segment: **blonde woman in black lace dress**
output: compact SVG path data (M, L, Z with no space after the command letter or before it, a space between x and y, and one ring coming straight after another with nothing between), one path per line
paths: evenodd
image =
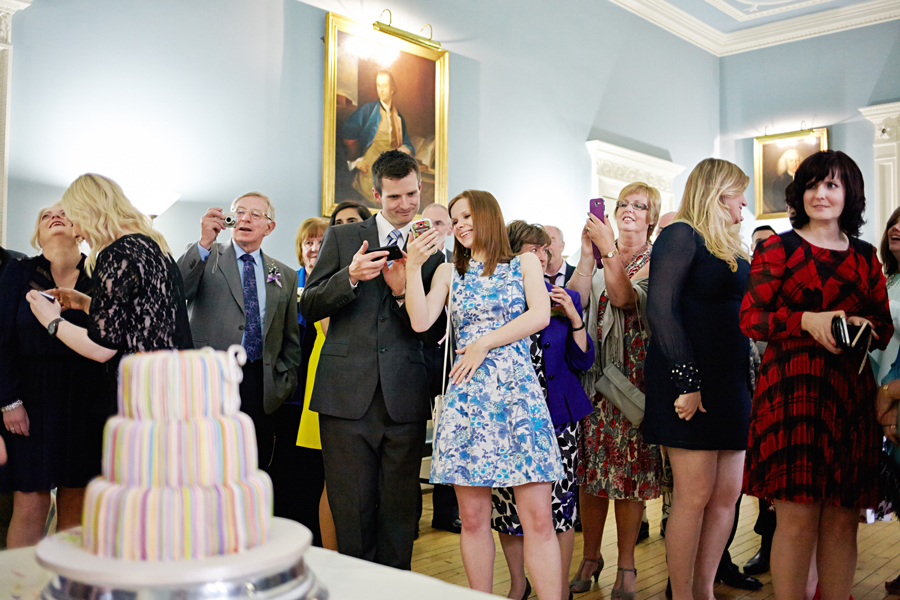
M120 186L110 179L96 174L85 174L74 181L64 194L60 204L74 225L76 234L82 236L92 249L85 263L94 283L95 295L91 297L66 287L50 291L60 302L51 303L34 291L28 293L27 298L37 319L54 336L81 355L106 364L112 393L119 360L123 355L165 349L191 349L192 343L181 275L163 236L152 227L150 218L138 211L125 196ZM86 328L78 326L60 317L61 309L82 309L89 316Z

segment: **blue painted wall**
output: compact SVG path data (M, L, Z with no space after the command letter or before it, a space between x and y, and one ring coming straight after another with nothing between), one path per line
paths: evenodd
M753 174L753 137L769 134L799 130L803 120L807 127L828 127L830 148L847 152L860 166L867 184L867 197L874 198L873 144L875 127L857 109L872 105L900 101L900 20L722 58L721 64L721 152L723 157L734 161L749 174ZM748 205L743 230L747 237L756 224L751 214L754 190L752 182L747 192ZM873 222L864 227L862 238L877 245L883 233ZM787 220L765 221L780 231L789 228Z
M274 256L294 265L293 236L299 221L320 212L324 26L326 9L370 23L379 16L383 2L322 0L313 6L292 0L40 0L13 17L14 56L10 138L9 246L25 250L37 208L56 201L72 178L88 170L182 194L182 200L156 221L174 249L199 237L199 218L209 205L223 206L242 191L259 188L276 202L278 227L264 246ZM450 196L470 187L490 190L500 199L506 217L562 225L573 253L590 192L590 163L584 142L600 139L690 166L713 152L720 121L719 59L610 3L585 0L552 5L534 0L508 2L397 0L391 3L395 25L416 30L427 21L450 52ZM676 181L677 198L687 173Z

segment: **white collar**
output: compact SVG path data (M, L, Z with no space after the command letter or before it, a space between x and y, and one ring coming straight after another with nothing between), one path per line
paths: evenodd
M380 211L376 215L375 219L378 230L379 238L379 243L382 245L386 245L389 234L396 228L391 224L390 224ZM405 246L406 239L412 226L412 221L398 230L401 232L401 237L398 244L401 248Z
M255 251L250 253L247 252L242 248L232 239L232 241L235 251L237 259L240 260L240 257L245 254L249 254L253 257L256 264L260 266L264 266L262 260L261 247Z

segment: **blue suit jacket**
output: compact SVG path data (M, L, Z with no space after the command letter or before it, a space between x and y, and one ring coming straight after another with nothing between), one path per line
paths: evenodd
M546 328L541 333L541 340L545 370L549 394L548 405L553 425L560 425L570 422L576 422L592 412L593 406L575 372L589 370L594 361L594 347L590 335L587 336L587 349L583 352L574 339L571 330L570 321L566 318L553 316ZM579 292L566 289L579 313L583 312ZM548 291L553 287L545 282Z
M381 120L380 101L376 100L363 105L352 114L344 124L342 133L343 139L361 141L361 153L364 153L373 142ZM402 144L409 149L411 155L415 156L415 149L409 137L405 120L398 110L402 126Z

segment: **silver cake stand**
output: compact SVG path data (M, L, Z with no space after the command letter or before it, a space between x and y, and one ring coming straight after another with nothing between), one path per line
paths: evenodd
M327 600L328 594L304 561L304 556L311 543L311 534L307 528L291 520L273 517L268 541L263 545L238 554L193 560L165 562L143 562L99 557L81 548L81 528L69 530L46 539L38 545L36 554L38 563L55 574L42 593L42 600Z

